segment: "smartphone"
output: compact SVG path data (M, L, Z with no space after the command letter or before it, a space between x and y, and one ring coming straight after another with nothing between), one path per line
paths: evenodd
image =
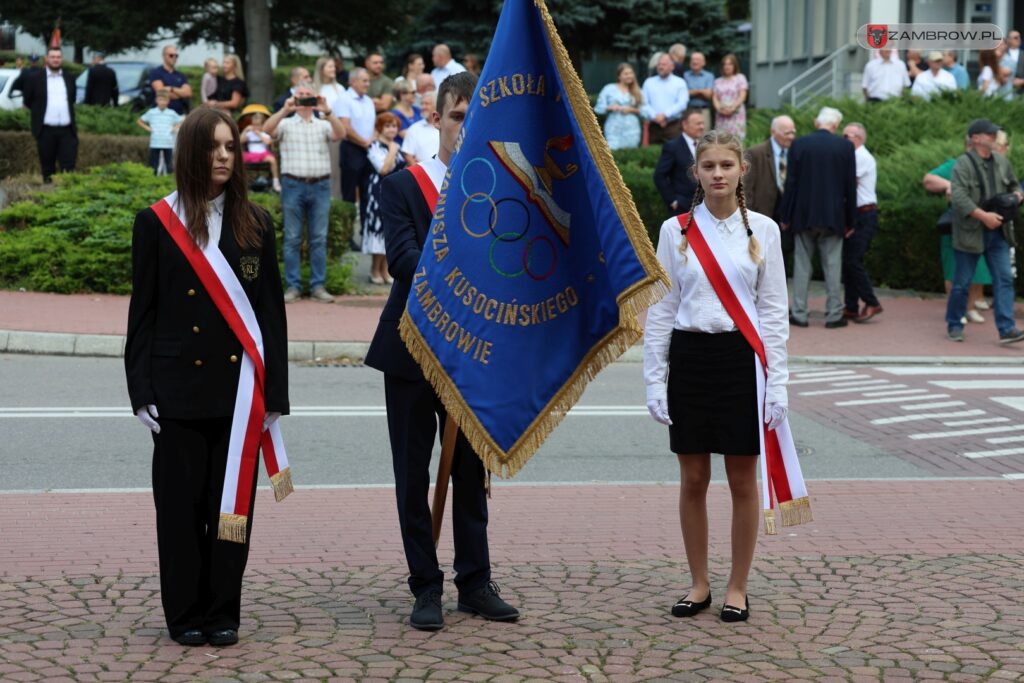
M314 96L307 97L300 97L296 98L295 102L296 106L307 107L305 106L313 107L317 106L318 102L318 98Z

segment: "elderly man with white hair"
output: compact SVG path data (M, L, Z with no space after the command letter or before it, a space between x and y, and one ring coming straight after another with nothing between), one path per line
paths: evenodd
M744 185L747 208L779 221L779 209L788 171L788 158L789 150L796 136L796 128L792 118L786 115L780 115L772 119L769 139L750 148L747 153L750 166Z
M793 302L790 315L790 324L799 327L808 327L808 288L812 272L811 255L817 247L824 272L827 297L825 327L831 329L845 327L847 322L843 315L841 275L844 236L851 235L855 225L857 183L854 145L835 134L842 120L842 112L830 107L823 107L815 120L816 131L793 141L788 155L789 159L780 212L782 230L792 231L795 241L793 283Z

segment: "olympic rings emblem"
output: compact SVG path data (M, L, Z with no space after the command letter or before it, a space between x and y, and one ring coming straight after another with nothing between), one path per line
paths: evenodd
M460 187L466 197L460 211L461 224L467 234L476 239L494 235L488 251L489 264L494 272L506 278L516 278L525 275L536 281L546 280L553 274L557 265L557 250L553 241L544 235L527 240L521 255L522 268L517 271L508 270L500 265L495 256L495 250L499 243L512 243L524 240L531 226L531 215L529 207L523 202L513 197L506 197L495 200L493 194L496 188L497 178L495 169L491 161L483 157L474 157L463 167L460 179ZM498 231L499 206L503 204L516 204L522 209L525 219L523 226L517 231ZM476 163L480 163L487 167L491 174L490 189L487 193L480 190L469 192L467 188L467 174L471 180L470 185L475 187L478 183L473 182L480 174L468 174L469 169ZM536 272L532 269L540 242L546 245L551 254L549 266L542 272ZM488 204L486 227L477 224L471 225L478 216L471 215L476 211L471 211L470 220L467 222L467 207L480 204Z

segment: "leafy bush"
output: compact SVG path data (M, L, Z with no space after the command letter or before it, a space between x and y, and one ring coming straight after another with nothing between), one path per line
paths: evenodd
M113 135L98 135L80 134L79 139L78 156L76 164L77 170L82 171L98 166L113 163L130 161L144 164L148 162L148 137ZM29 173L39 173L40 169L36 143L30 132L20 131L0 131L0 177Z
M80 134L84 133L114 135L148 136L148 133L135 123L140 114L131 112L129 106L107 107L79 104L75 108L76 126ZM0 130L21 131L31 131L30 117L28 109L22 108L17 110L0 110Z
M87 173L56 176L56 187L51 191L34 195L32 199L15 203L0 213L0 283L2 287L66 293L80 292L129 293L131 289L131 235L135 214L170 193L174 188L172 176L155 177L149 167L132 163L122 163L93 168ZM328 281L336 292L353 292L351 263L343 259L352 230L353 209L339 202L332 202L328 245ZM281 207L278 195L252 194L254 201L270 211L278 236L278 248L280 254Z

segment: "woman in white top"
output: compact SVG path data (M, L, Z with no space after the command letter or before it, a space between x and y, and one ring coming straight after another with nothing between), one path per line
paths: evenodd
M337 81L337 63L333 57L323 56L318 58L315 64L313 80L313 91L323 97L327 103L334 111L338 110L336 103L341 95L345 93L345 87ZM330 147L331 175L331 193L333 197L341 197L340 164L340 158L339 145L333 143Z
M722 303L686 238L695 220L716 249L713 254L717 263L731 266L755 307L768 364L764 415L770 431L783 422L787 411L787 379L788 299L779 228L768 216L746 210L742 179L748 167L737 135L714 129L697 141L695 171L699 184L689 213L663 223L657 250L659 261L670 275L672 286L668 295L648 310L644 347L648 408L654 420L669 425L671 448L677 455L681 472L680 516L685 550L692 579L691 590L671 608L675 617L692 616L712 605L708 568L708 524L706 498L711 472L710 453L723 453L732 499L732 567L721 615L722 621L742 621L748 619L747 581L758 533L759 509L757 474L760 429L755 353Z

